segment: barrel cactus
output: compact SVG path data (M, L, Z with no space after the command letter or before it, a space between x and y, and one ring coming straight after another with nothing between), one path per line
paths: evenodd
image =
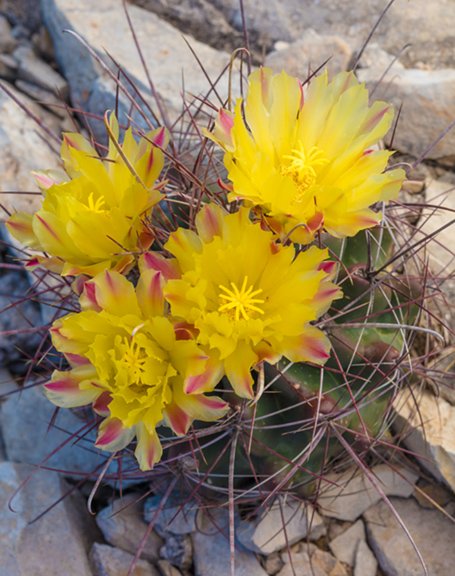
M369 102L368 92L352 73L342 73L329 80L325 72L303 85L297 78L262 68L250 74L247 98L238 98L232 109L220 108L212 122L168 149L168 134L162 127L148 133L127 131L122 141L115 115L106 116L107 152L104 156L79 135L66 135L62 146L63 174L38 174L45 200L36 215L14 214L9 221L9 231L32 250L27 265L35 269L47 268L55 281L72 290L49 332L59 360L52 356L53 373L43 386L50 401L63 408L87 407L97 431L96 446L114 454L110 459L119 462L135 453L136 463L121 474L151 480L170 470L180 473L189 491L200 490L212 496L234 494L247 500L291 490L306 497L316 497L319 480L348 456L364 459L370 447L388 435L389 406L406 373L402 368L419 318L422 288L410 275L400 251L399 216L385 204L396 199L405 176L403 168L390 166L392 152L381 148L381 140L392 125L393 109L385 102Z

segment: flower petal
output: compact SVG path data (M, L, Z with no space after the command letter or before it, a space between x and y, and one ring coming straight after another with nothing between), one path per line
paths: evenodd
M330 356L331 343L325 334L319 329L313 326L306 326L302 334L292 340L290 338L287 342L288 347L283 353L287 358L293 362L303 362L308 361L323 365Z
M92 309L99 307L109 313L117 314L121 311L122 315L131 314L141 317L134 286L127 279L118 272L107 270L85 283L83 292L80 299L81 306L83 310Z
M82 380L77 375L75 370L65 371L67 372L54 371L51 380L44 385L44 390L47 397L52 403L59 407L70 408L89 405L101 394L102 390L98 387L88 388L81 388L80 384Z
M106 418L100 425L95 445L97 447L107 451L114 452L121 450L127 446L132 440L134 438L135 432L134 428L124 428L121 421L115 418Z
M156 430L148 431L144 424L140 424L136 426L137 444L135 451L135 456L139 464L139 466L142 471L146 471L152 469L155 463L157 463L161 458L163 450L158 436Z
M251 399L254 397L253 390L253 379L250 371L259 359L253 350L249 347L247 343L240 343L237 347L236 351L227 358L224 362L226 375L236 394L241 397Z

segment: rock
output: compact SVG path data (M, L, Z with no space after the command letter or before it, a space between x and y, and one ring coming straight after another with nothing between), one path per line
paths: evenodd
M446 130L455 117L455 69L437 70L402 69L389 74L385 77L375 91L375 98L384 99L393 104L396 110L402 105L399 124L393 139L393 148L412 154L418 157ZM426 157L430 159L440 159L454 155L455 145L455 131L451 130L444 138L429 151ZM366 82L369 90L376 86L378 79L378 72L374 67L358 71L359 80Z
M297 77L303 80L307 78L310 72L315 70L327 60L327 67L331 76L347 68L352 56L352 51L348 44L339 36L321 35L312 29L308 29L299 40L297 40L287 47L275 52L270 53L265 60L265 65L269 66L277 72L284 70L289 74Z
M331 550L338 560L353 567L355 563L356 551L360 542L365 540L365 529L362 520L358 520L348 529L329 543L330 550Z
M292 563L290 561L288 552L282 554L285 565L277 576L311 575L312 576L348 576L348 572L340 562L329 553L321 550L312 544L302 543L299 548L299 551L295 553L292 550L291 555Z
M0 423L8 459L18 462L38 465L45 462L46 467L56 468L66 476L79 480L84 476L95 481L109 454L93 448L94 434L92 433L76 442L70 437L82 431L88 421L76 416L75 411L64 409L59 410L53 425L48 429L53 417L56 407L45 398L39 387L35 386L23 390L19 393L9 396L0 406ZM126 461L123 465L123 474L122 483L124 487L141 481L140 477L128 478L128 464ZM103 482L116 485L117 468L115 463L108 471ZM46 459L54 450L56 451L50 458ZM63 447L59 448L64 443Z
M120 548L135 555L140 545L142 539L148 527L146 522L142 519L142 504L140 500L140 494L132 493L116 500L110 505L99 512L96 517L96 521L107 542L113 546ZM152 530L148 537L146 544L140 557L151 561L156 561L159 557L159 551L163 542L156 532Z
M428 183L426 191L426 199L429 204L440 206L442 209L426 210L425 214L431 217L424 218L421 224L421 234L428 235L433 233L445 225L447 225L454 220L455 200L455 185L447 183L442 180L433 180ZM454 223L439 233L434 239L428 242L427 249L429 253L432 270L436 275L449 275L455 273L455 260L453 253Z
M431 379L431 383L434 388L435 395L440 395L451 404L455 406L455 346L447 346L437 358L428 365L427 370L427 379ZM455 314L455 310L451 312Z
M168 21L187 34L191 34L196 39L219 49L224 49L229 52L243 45L243 36L241 32L233 27L226 19L222 11L209 0L185 0L178 2L170 2L166 0L134 0L135 4L149 10Z
M171 533L177 535L184 535L196 531L196 517L198 510L197 503L193 502L191 503L184 503L180 505L173 503L170 506L166 505L160 512L158 517L155 521L155 526L158 533ZM144 509L144 518L147 523L151 522L162 501L160 496L154 496L145 500Z
M161 576L182 576L182 573L175 567L169 562L166 560L160 560L156 563L159 569Z
M0 13L0 53L9 53L16 47L17 43L16 39L13 37L11 27L7 19Z
M328 475L326 480L322 480L318 502L323 515L343 520L354 521L366 510L381 499L381 496L369 479L357 470L349 470L340 474L333 473ZM371 471L381 488L387 496L397 496L408 497L413 493L415 483L418 477L415 473L406 468L395 466L393 470L391 465L381 464L374 467Z
M66 495L70 487L55 473L9 462L1 462L0 467L0 524L1 528L0 549L0 565L5 576L61 576L63 566L66 574L73 576L92 576L87 556L89 541L97 537L96 528L81 497L75 491L70 495ZM43 516L34 522L32 521L44 512ZM45 511L57 502L51 510ZM11 499L11 510L8 505Z
M11 55L7 54L0 54L0 77L6 80L10 81L15 79L17 75L17 70L18 66L17 62Z
M355 563L354 576L376 576L377 570L377 561L370 549L364 540L360 540L356 552L355 559Z
M407 388L401 392L394 401L394 427L400 434L406 446L412 451L423 467L430 471L437 478L443 481L455 491L455 407L441 397L438 398L426 390L419 391L413 388L413 396Z
M68 116L68 112L61 99L57 98L54 94L35 84L24 80L17 80L14 85L33 100L42 105L61 118Z
M191 567L193 559L192 541L189 535L178 535L170 533L164 533L163 535L165 542L160 550L160 554L163 559L167 560L172 564L183 570Z
M249 550L263 554L271 554L297 542L305 537L315 541L327 532L321 516L311 507L294 500L283 498L276 502L268 509L262 512L257 520L249 522L244 520L239 523L237 530L237 539Z
M201 520L198 524L199 530L191 535L193 546L194 556L195 576L212 576L216 574L230 574L229 514L224 510L212 510L209 514L201 515ZM235 576L267 576L254 554L237 547L235 554Z
M271 554L266 557L263 563L263 566L269 576L275 576L282 568L284 564L280 554L277 552Z
M100 0L95 4L89 0L43 0L42 9L44 20L55 45L58 63L69 83L73 105L93 114L104 114L105 108L113 109L115 104L115 87L84 46L68 33L62 33L65 28L79 33L116 73L116 69L106 54L110 54L147 94L149 84L131 35L126 18L120 14L118 0ZM174 118L182 111L182 71L184 74L186 95L204 95L211 90L206 78L178 30L153 14L135 6L128 6L129 12L155 87L170 115ZM215 80L229 60L229 55L215 50L189 38L192 47L200 58L209 77ZM217 85L217 89L225 97L228 87L228 78L225 74ZM123 99L120 114L130 112L130 102ZM136 111L132 118L142 125L146 125ZM156 101L152 105L156 110Z
M40 10L37 7L36 0L0 0L0 11L7 14L9 19L16 25L21 25L27 28L29 32L33 32L39 27L41 20Z
M413 495L420 506L425 508L434 509L436 505L443 507L455 502L453 499L453 495L448 488L440 484L434 482L420 481L418 487Z
M455 532L453 522L436 510L421 509L413 499L404 500L399 498L391 498L391 503L411 535L427 566L429 576L443 576L452 574L455 563L455 550L453 543ZM403 529L386 503L380 502L363 514L367 524L368 540L379 563L381 570L388 576L420 576L424 574L424 570L412 545Z
M10 193L1 195L1 202L10 213L16 210L34 211L41 203L42 197L31 173L34 170L49 169L53 170L59 167L58 156L49 143L58 148L58 144L52 141L39 127L7 94L0 90L0 115L2 119L0 130L0 173L2 174L1 189ZM19 93L12 87L8 86L9 90L34 114L41 119L44 125L53 130L57 125L55 116L39 107L23 94ZM5 219L3 211L0 218Z
M14 51L13 55L18 62L18 75L20 79L30 82L44 89L57 95L64 100L68 97L68 85L65 79L50 66L42 60L38 58L34 52L30 47L22 45Z
M91 549L90 557L94 570L95 576L126 576L134 559L134 555L130 554L120 549L103 544L95 543ZM160 576L159 572L154 566L143 560L139 560L131 576Z

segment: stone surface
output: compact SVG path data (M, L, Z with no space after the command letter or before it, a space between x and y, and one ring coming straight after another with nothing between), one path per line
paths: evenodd
M173 504L169 506L167 505L161 510L158 516L155 520L155 524L156 530L160 533L170 533L178 535L190 534L196 530L196 517L198 509L197 505L194 501L193 503L184 503L181 505ZM151 522L155 514L161 503L161 496L154 496L145 500L144 509L144 517L146 522Z
M4 224L0 223L0 263L6 265L0 268L0 366L9 368L16 373L24 373L28 367L24 361L32 356L42 340L44 333L34 332L34 327L41 325L41 317L39 305L33 300L34 295L26 272L20 269L8 268L8 266L14 266L18 263L12 258L7 244L8 238L3 228Z
M114 546L131 553L134 555L137 551L144 535L147 530L147 524L142 517L142 502L139 500L141 495L133 493L116 500L110 505L99 512L96 517L96 521L107 542ZM140 557L152 561L158 560L159 555L159 551L163 541L153 529L148 538L145 546Z
M126 18L120 12L119 0L100 0L95 4L89 0L42 0L43 17L54 42L58 64L69 82L72 102L76 106L96 114L103 114L106 109L113 109L115 102L115 90L107 75L90 55L86 47L82 46L71 34L63 33L63 29L71 29L82 35L91 47L115 70L106 53L110 54L147 93L149 84L131 35ZM155 87L161 96L168 111L174 118L182 109L182 72L184 77L186 94L203 95L210 91L210 86L182 36L181 32L155 15L136 6L129 6L129 12ZM229 55L215 50L190 38L191 45L203 63L208 75L215 80L229 61ZM222 94L227 94L228 79L226 74L217 86ZM129 111L130 106L123 101L121 113ZM134 113L134 120L143 124L138 113Z
M9 54L0 54L0 77L6 80L11 81L15 79L17 75L17 69L18 65L16 60Z
M435 275L449 275L455 273L455 227L454 219L455 203L455 185L441 180L432 180L427 184L426 195L426 201L434 206L439 206L441 207L426 211L420 222L421 233L425 235L431 234L446 225L452 224L442 231L432 240L428 242L427 247L430 258L430 263L432 270ZM452 151L455 155L455 146Z
M394 70L392 74L387 74L375 91L375 98L384 99L393 104L396 110L402 105L398 127L394 136L393 143L394 148L418 157L446 130L455 117L455 69L439 70L404 69ZM455 131L451 130L445 137L428 152L427 159L437 159L453 156L455 148ZM379 74L376 67L358 70L359 79L366 82L367 86L371 89L376 86Z
M199 530L191 535L193 544L195 576L212 576L216 574L230 574L229 518L227 512L220 509L211 511L211 515L202 517L198 525ZM237 547L235 555L235 576L268 576L253 553Z
M395 418L394 427L401 435L405 444L416 456L422 465L439 479L445 481L455 492L455 407L441 397L436 397L431 392L414 390L413 397L406 388L399 394L394 403Z
M387 4L384 0L376 0L349 2L342 0L313 0L306 2L299 0L270 0L266 2L244 1L244 13L253 51L270 50L276 41L292 42L299 39L307 29L312 28L325 35L333 34L341 36L355 49L359 49L365 40ZM399 53L406 44L411 44L402 56L405 66L455 67L454 37L451 28L447 23L455 21L455 4L450 0L397 0L391 7L375 32L374 39L384 49L393 54ZM157 6L165 6L161 13L166 13L167 17L177 19L182 4L187 7L180 25L183 30L192 30L192 22L199 23L198 38L204 40L213 35L213 31L207 31L201 20L200 12L208 4L215 9L214 17L215 27L221 21L241 33L243 27L239 0L216 0L173 2L161 0L133 0L154 10L158 10ZM237 47L238 37L234 37L229 49Z
M60 470L66 475L79 480L86 476L96 479L107 457L106 453L102 453L93 447L94 436L92 435L76 443L72 440L68 441L70 437L84 427L85 421L69 410L59 410L58 414L53 426L48 430L56 407L45 398L39 387L32 387L8 397L5 402L0 405L0 423L7 455L9 460L33 464L40 464L44 462L46 466ZM50 458L45 460L55 449L57 451ZM66 442L61 449L57 448Z
M307 537L311 540L316 540L327 532L321 516L312 508L297 501L289 499L282 499L274 504L270 508L262 512L256 520L249 522L244 520L239 523L237 530L237 538L247 549L263 554L269 554L282 549Z
M7 19L0 13L0 53L8 53L13 50L17 43L16 39L13 37L11 27Z
M160 554L163 559L167 560L172 564L183 570L191 567L193 559L193 554L192 541L189 535L184 534L178 535L170 533L164 533L163 535L165 543L160 550Z
M302 543L297 552L292 551L291 554L292 563L287 552L282 554L285 564L278 576L310 575L313 576L348 576L348 572L342 564L329 553L321 550L312 544Z
M270 53L265 60L265 65L269 66L277 72L279 72L284 69L287 73L295 76L303 80L308 76L310 72L315 70L327 60L327 67L331 76L347 68L352 55L352 51L349 45L341 38L337 36L327 36L318 34L314 29L307 29L300 39L290 44L286 48Z
M436 510L421 509L413 499L391 498L391 503L409 531L427 566L429 576L446 576L453 573L453 568L455 564L455 549L453 545L455 534L454 523ZM380 568L386 576L423 576L424 570L412 545L404 531L385 502L380 502L366 512L364 516L367 523L368 540L379 563Z
M349 470L341 474L329 474L327 480L322 481L318 502L324 515L342 520L354 521L366 510L381 499L381 495L367 477L355 470ZM404 468L394 467L397 471L384 464L373 467L372 473L383 491L388 496L395 496L408 497L412 494L417 477L415 473Z
M120 549L103 544L95 543L92 548L90 556L95 576L126 576L131 565L134 560L134 555L128 553ZM144 560L139 560L130 576L160 576L159 571L149 563Z
M360 542L365 540L365 529L362 520L358 520L349 528L330 542L329 546L332 552L338 560L353 567L355 563L356 552Z
M33 211L40 205L42 197L31 173L33 170L48 169L55 169L59 167L58 156L48 144L50 142L58 147L39 127L7 94L0 90L0 116L2 120L0 128L0 172L2 176L0 187L1 203L11 212L15 210ZM23 94L17 92L11 85L7 88L31 111L42 120L43 124L53 129L57 127L56 118L48 112L39 107ZM0 211L0 219L5 219L5 213ZM21 192L35 192L36 194L21 194ZM7 194L1 192L11 192Z
M75 493L68 495L48 512L44 511L68 492L69 488L55 473L9 462L1 462L0 467L0 557L1 573L6 576L61 576L63 566L66 574L73 576L92 576L87 556L89 541L97 537L96 528L92 519L86 511L85 502ZM43 516L32 523L43 511ZM10 500L12 511L9 507Z
M364 540L360 540L356 552L355 557L355 561L354 576L376 576L377 570L377 560Z
M166 560L159 560L156 564L159 569L161 576L182 576L182 573L175 567L169 562Z
M17 80L15 83L16 88L27 95L33 100L45 107L55 114L62 118L67 117L68 113L61 100L52 93L45 89L33 83L23 80Z
M0 0L0 11L7 14L9 19L16 25L18 24L26 27L31 32L35 30L39 27L41 20L40 10L38 9L36 0Z
M64 99L68 97L68 86L66 80L50 66L38 57L30 47L23 45L14 50L13 55L18 62L18 74L19 78L37 85L38 86L54 93Z

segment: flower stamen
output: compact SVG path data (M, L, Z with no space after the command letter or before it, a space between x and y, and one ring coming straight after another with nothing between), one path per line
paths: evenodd
M230 282L231 289L219 284L219 288L225 293L219 293L219 299L227 301L219 307L219 312L234 312L235 321L239 321L241 316L245 320L249 320L253 313L264 314L264 311L256 304L263 304L266 300L255 297L264 291L261 289L254 290L252 284L247 290L248 281L248 277L245 276L240 290L234 282Z

